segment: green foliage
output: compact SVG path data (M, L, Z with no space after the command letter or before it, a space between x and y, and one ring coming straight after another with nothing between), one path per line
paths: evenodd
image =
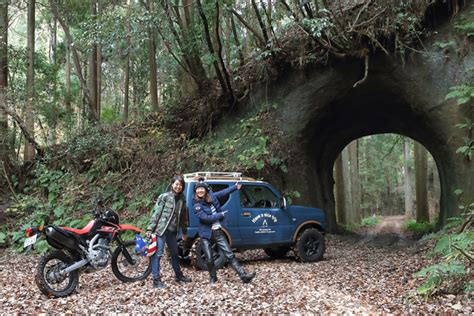
M437 41L433 43L433 46L436 47L443 49L445 48L452 47L456 46L456 42L453 40L445 42Z
M473 19L472 21L473 11L467 11L467 13L459 19L459 21L455 24L455 28L463 34L469 37L474 35L474 23Z
M288 205L291 205L293 202L293 200L301 197L301 195L299 191L284 191L283 194L287 200Z
M463 104L467 104L473 97L474 99L474 86L466 84L462 84L464 85L460 85L454 86L450 88L451 92L447 94L446 99L455 99L459 105Z
M122 119L116 109L112 107L106 106L102 108L101 115L101 120L103 123L111 125L121 123Z
M319 38L325 35L329 36L330 35L330 31L331 29L334 25L330 18L328 17L324 17L320 18L316 18L312 19L304 18L301 22L303 27L309 31L312 35L314 37Z
M423 234L423 235L433 231L434 229L434 225L430 223L426 222L418 222L414 219L408 219L404 224L405 227L407 231L410 231L419 234Z
M7 234L3 232L0 232L0 246L4 246L6 243L7 238Z
M262 124L264 117L269 115L277 106L274 104L266 104L261 107L260 111L245 118L234 124L229 130L239 131L233 134L231 138L222 137L222 139L217 139L213 137L198 140L194 139L187 141L185 150L186 156L182 158L186 160L176 166L181 169L188 169L193 170L209 168L223 170L238 170L248 174L257 173L270 169L279 169L287 173L287 167L285 163L285 158L274 154L275 150L270 150L273 143L271 140L276 128L272 127L272 130ZM188 157L195 157L193 160Z
M424 284L417 288L417 292L422 295L426 296L430 296L435 294L441 285L446 279L460 276L465 274L465 266L461 264L453 263L440 263L425 268L415 274L415 276L422 277L428 277Z
M474 257L474 232L470 230L459 231L460 226L467 224L462 218L450 218L444 229L436 234L433 234L429 237L437 241L435 246L430 255L441 257L441 262L424 268L415 274L415 276L426 278L423 284L416 291L423 296L431 296L437 293L444 287L449 287L449 283L458 282L464 282L464 289L468 291L472 289L472 283L464 279L465 275L471 273L469 263ZM464 215L466 216L472 216L473 210ZM473 218L467 217L467 221L471 221Z
M372 215L374 216L367 217L362 219L360 225L358 226L363 227L368 227L368 228L372 227L376 227L380 222L380 217L378 216Z

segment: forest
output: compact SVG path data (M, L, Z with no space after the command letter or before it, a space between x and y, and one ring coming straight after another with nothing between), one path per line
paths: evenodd
M85 312L201 312L205 313L240 312L311 312L472 313L474 245L473 139L474 59L472 44L474 33L474 7L470 0L427 1L337 0L0 0L0 225L1 307L9 313L19 313L27 300L34 302L25 312L76 312L79 305L94 300ZM99 197L125 221L145 230L158 195L169 189L170 175L199 171L235 171L275 185L291 204L322 207L329 216L325 261L300 265L290 258L272 261L256 250L236 255L257 272L257 279L249 288L225 282L225 290L209 287L200 272L192 271L193 283L212 294L207 298L193 288L188 298L179 294L179 286L172 286L160 303L138 293L143 307L104 308L101 303L118 292L126 301L135 299L133 292L149 286L144 280L134 284L127 293L115 278L110 289L101 285L99 278L88 275L91 290L84 284L73 297L50 300L35 291L31 274L40 255L51 249L45 240L38 241L33 252L24 254L25 228L48 224L81 228L90 221L90 212ZM418 58L442 65L435 70L457 75L440 80L421 78L440 95L435 103L429 93L422 95L433 108L427 109L403 105L401 119L412 114L420 124L414 128L395 117L396 123L384 123L385 116L397 112L388 105L376 128L344 133L343 128L333 131L337 144L320 132L332 119L351 91L370 91L382 77L395 70L378 66L390 57L408 73ZM338 77L310 96L298 91L300 99L280 97L311 80L325 80L340 67L347 77ZM24 262L15 279L21 286L13 292L6 276ZM274 273L284 288L279 292L275 279L264 286L258 284ZM317 153L325 141L335 154ZM333 124L349 128L352 122L344 118ZM307 294L293 293L291 287L307 287ZM258 298L264 305L246 301L246 294ZM306 109L306 99L314 99L314 110ZM442 141L425 131L433 126ZM447 119L449 131L440 129L443 117ZM317 194L301 188L319 186ZM214 305L212 295L227 304ZM302 112L321 117L310 121ZM333 110L322 108L326 97ZM429 125L436 114L440 125ZM383 288L392 288L386 299ZM296 131L296 125L312 126ZM353 78L351 64L358 66ZM309 163L305 157L320 157ZM319 291L319 281L327 287ZM407 104L413 100L400 96ZM336 97L327 97L332 89ZM334 280L327 279L334 272Z

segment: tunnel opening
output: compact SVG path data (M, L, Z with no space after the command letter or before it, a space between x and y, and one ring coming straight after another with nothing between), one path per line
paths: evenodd
M445 145L445 135L440 134L439 120L434 119L431 113L427 112L422 104L413 102L394 80L374 76L360 87L350 89L319 109L311 123L306 126L304 149L311 160L312 166L308 184L319 189L314 192L312 203L320 205L326 210L330 227L337 228L334 188L333 168L338 156L347 145L355 140L366 136L390 133L408 137L420 144L430 153L438 171L440 191L438 224L445 221L449 188L447 188L448 179L451 154Z
M379 134L356 139L345 147L336 160L333 171L336 218L337 224L346 227L359 227L375 225L383 217L392 217L406 225L417 222L434 223L439 215L439 206L440 190L438 170L430 153L420 144L404 136L395 134Z

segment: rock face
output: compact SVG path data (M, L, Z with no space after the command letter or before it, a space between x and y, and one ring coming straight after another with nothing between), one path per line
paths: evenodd
M457 189L464 190L463 197L466 202L474 198L474 164L462 155L456 153L456 149L464 145L463 138L470 137L465 129L459 129L455 125L473 117L472 104L459 106L452 100L444 100L451 86L461 83L466 79L468 68L474 66L474 56L468 43L464 43L464 55L434 49L424 54L413 54L404 61L400 57L383 55L371 56L368 79L354 89L353 85L364 76L364 63L360 60L345 61L322 67L300 70L292 70L270 85L253 91L250 98L255 105L259 100L278 104L278 115L282 122L285 133L284 142L296 152L288 172L282 175L286 186L303 194L301 202L326 209L331 229L336 228L333 171L335 160L344 147L357 138L382 133L394 133L407 136L422 144L432 155L438 167L441 187L440 208L440 224L444 223L447 217L458 215L458 198L453 192ZM428 42L425 47L434 47ZM441 31L438 36L443 36Z

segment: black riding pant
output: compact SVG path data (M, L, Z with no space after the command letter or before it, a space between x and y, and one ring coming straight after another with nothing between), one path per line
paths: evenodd
M205 255L207 263L213 262L213 250L211 244L213 240L219 250L220 249L229 262L233 260L234 255L222 230L218 229L216 230L212 230L211 240L202 238L201 241L202 249Z

